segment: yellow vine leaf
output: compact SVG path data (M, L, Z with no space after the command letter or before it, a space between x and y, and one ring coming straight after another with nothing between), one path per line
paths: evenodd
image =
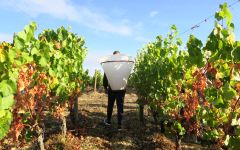
M0 48L0 62L4 62L6 59L4 50L2 49L2 45Z

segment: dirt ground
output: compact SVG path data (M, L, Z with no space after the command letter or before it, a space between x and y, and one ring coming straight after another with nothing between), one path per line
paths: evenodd
M126 94L125 99L124 106L123 129L120 131L117 130L117 114L116 101L114 107L112 119L112 123L110 127L104 125L103 120L106 116L107 104L107 94L100 92L89 92L85 93L79 97L79 124L77 127L73 125L69 117L67 119L67 134L65 139L63 139L61 131L61 121L54 118L50 116L46 117L44 125L45 125L44 134L44 146L46 150L123 150L151 150L155 149L164 150L174 150L175 148L174 138L170 136L167 137L160 132L158 128L154 125L153 120L150 114L146 108L144 114L145 119L145 123L144 127L139 120L138 110L138 106L136 102L137 98L136 94L133 92ZM11 143L7 142L3 145L0 145L0 149L23 150L27 149L32 150L39 149L37 143L37 139L33 139L33 140L21 146L17 146L17 148L10 148ZM182 143L182 149L192 150L205 149L210 149L208 148L203 148L200 144Z
M83 141L82 146L83 149L143 149L152 149L156 147L167 149L171 149L174 148L174 144L173 144L167 139L161 138L164 142L157 146L155 146L151 132L149 128L144 128L140 123L138 117L138 107L136 103L137 97L135 94L126 94L125 98L124 107L123 130L118 132L117 127L117 112L116 103L115 105L112 119L112 123L111 127L107 127L103 124L103 120L106 116L107 99L107 95L103 93L94 94L93 93L89 95L84 95L80 98L79 105L80 110L81 114L81 118L88 122L88 126L84 126L88 129L85 136L87 141ZM90 141L96 141L104 144L98 145L99 144L93 145Z
M45 143L45 148L51 150L56 149L67 149L98 150L103 149L120 150L124 149L131 150L145 150L159 149L170 150L175 149L174 141L167 138L162 134L154 127L153 122L147 112L145 112L146 126L144 126L140 123L138 115L138 106L136 102L137 98L136 94L127 93L125 97L124 107L123 130L119 131L117 129L117 114L116 101L115 103L112 120L112 125L108 127L104 125L103 120L106 116L107 99L107 95L104 93L99 93L89 92L91 93L86 93L79 97L79 114L80 120L78 129L72 128L68 119L68 128L67 137L65 142L61 142L61 133L54 134L48 138ZM183 144L182 147L184 149L202 149L201 145L191 144Z

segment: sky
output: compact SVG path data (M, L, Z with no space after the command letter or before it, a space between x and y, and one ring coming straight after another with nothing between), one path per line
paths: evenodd
M85 45L88 49L88 53L83 65L85 69L89 70L90 75L92 75L96 68L102 70L98 60L103 56L112 54L113 51L118 50L122 53L135 57L138 51L142 49L149 41L154 41L156 36L161 35L165 36L169 31L170 26L175 24L184 43L186 42L190 34L194 34L198 38L205 42L214 25L214 17L209 19L197 28L184 33L187 30L210 16L214 15L217 10L219 10L219 4L226 2L230 5L238 0L123 0L119 1L109 0L0 0L0 16L1 20L0 25L0 41L6 41L11 42L14 32L22 31L25 25L27 25L32 21L37 22L38 26L37 32L39 33L48 28L55 29L62 26L66 27L71 26L71 31L85 38ZM233 21L235 25L235 29L236 39L240 39L240 1L230 8L233 15Z

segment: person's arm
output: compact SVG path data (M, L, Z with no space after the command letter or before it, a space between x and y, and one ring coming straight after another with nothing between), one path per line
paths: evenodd
M105 72L104 74L103 81L103 85L106 92L108 88L108 82Z

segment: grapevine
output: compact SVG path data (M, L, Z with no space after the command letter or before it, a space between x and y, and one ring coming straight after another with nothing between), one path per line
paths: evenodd
M154 119L161 124L161 128L165 128L163 124L171 125L170 129L176 136L176 149L180 149L180 140L187 135L192 134L196 136L199 141L210 141L216 144L217 148L223 147L234 148L239 147L240 136L239 131L240 127L239 86L240 82L239 75L239 66L240 42L235 40L234 31L234 25L231 20L231 14L226 3L220 5L220 9L215 16L216 20L214 29L209 35L205 45L203 45L203 42L191 34L187 43L186 49L182 49L182 43L177 37L177 30L175 26L171 27L171 31L163 41L161 36L157 37L155 42L150 43L138 53L134 70L132 77L132 83L136 89L139 97L139 104L147 104L153 112ZM224 27L217 22L226 19L226 27Z
M55 31L48 29L39 34L38 38L35 37L35 32L38 26L34 22L25 27L24 31L20 32L14 36L14 40L12 44L2 43L0 47L1 60L0 71L3 75L1 76L0 101L0 116L1 120L0 139L2 139L6 136L14 141L19 141L19 144L23 144L26 141L33 139L37 136L42 150L43 148L44 120L47 114L51 114L56 117L61 119L65 128L66 128L66 112L68 108L68 104L71 99L78 96L84 89L85 85L84 79L86 76L82 66L83 61L86 55L87 50L84 44L83 38L72 33L63 27L60 28ZM18 142L13 142L17 147ZM64 129L64 136L66 133L66 129Z

